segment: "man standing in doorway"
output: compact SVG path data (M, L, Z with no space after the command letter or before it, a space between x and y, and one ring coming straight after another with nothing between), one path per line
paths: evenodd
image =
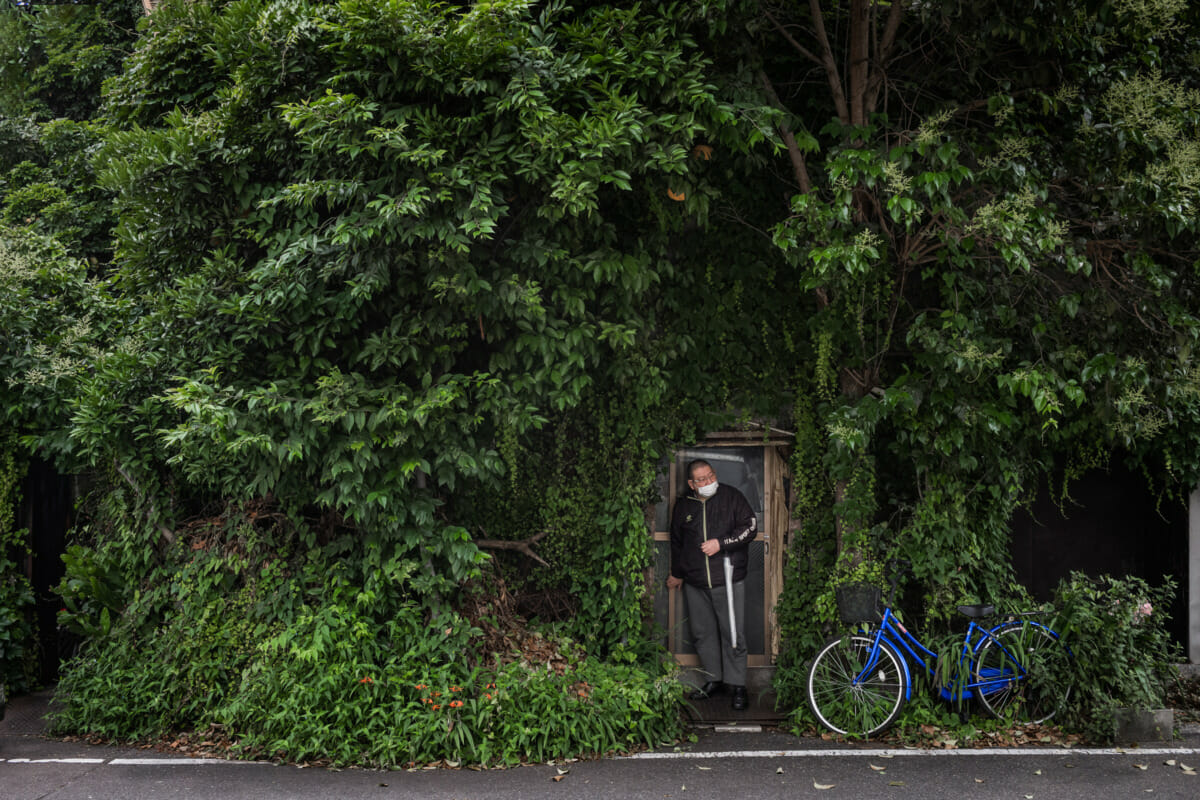
M739 711L747 709L746 675L747 651L745 642L744 603L749 544L755 537L756 519L748 501L737 489L718 483L714 470L706 460L694 460L687 465L689 491L675 503L670 532L671 554L671 574L667 579L668 589L683 587L688 611L689 626L707 681L690 699L701 699L721 693L728 687L732 694L732 709ZM732 563L732 586L726 583L726 558ZM728 594L732 592L734 624L731 629Z

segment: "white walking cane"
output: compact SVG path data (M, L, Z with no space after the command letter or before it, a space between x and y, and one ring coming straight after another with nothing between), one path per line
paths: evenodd
M731 648L736 650L737 644L737 625L734 608L733 587L733 568L731 560L729 556L725 554L724 561L724 573L731 637Z

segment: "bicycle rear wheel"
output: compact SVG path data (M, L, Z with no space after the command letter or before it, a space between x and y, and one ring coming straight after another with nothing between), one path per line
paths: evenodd
M993 631L977 651L973 672L976 693L982 706L994 717L1011 717L1024 721L1039 723L1049 720L1069 695L1070 688L1051 685L1048 680L1030 678L1035 675L1045 677L1050 660L1069 658L1067 649L1050 629L1038 623L1015 623Z
M873 638L860 635L849 635L829 641L815 656L808 672L807 693L810 706L822 725L837 733L867 737L885 730L896 720L904 704L906 684L900 657L890 645L881 640L872 660Z

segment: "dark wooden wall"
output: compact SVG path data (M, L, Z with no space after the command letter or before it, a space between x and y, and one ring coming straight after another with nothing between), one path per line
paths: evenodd
M1145 476L1118 465L1108 471L1093 471L1070 486L1070 498L1060 506L1048 487L1044 487L1029 511L1019 513L1014 519L1011 547L1018 580L1040 600L1048 600L1059 580L1075 570L1095 577L1102 574L1138 576L1157 586L1167 574L1179 584L1168 628L1180 645L1187 646L1188 507L1185 502L1160 500L1148 485Z

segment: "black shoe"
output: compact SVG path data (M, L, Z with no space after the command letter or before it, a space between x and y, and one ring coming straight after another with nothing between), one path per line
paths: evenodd
M745 711L748 706L748 696L745 686L735 686L731 688L733 692L732 705L733 711Z
M701 687L690 694L688 699L695 700L702 700L707 699L723 692L724 688L724 684L720 681L708 681Z

